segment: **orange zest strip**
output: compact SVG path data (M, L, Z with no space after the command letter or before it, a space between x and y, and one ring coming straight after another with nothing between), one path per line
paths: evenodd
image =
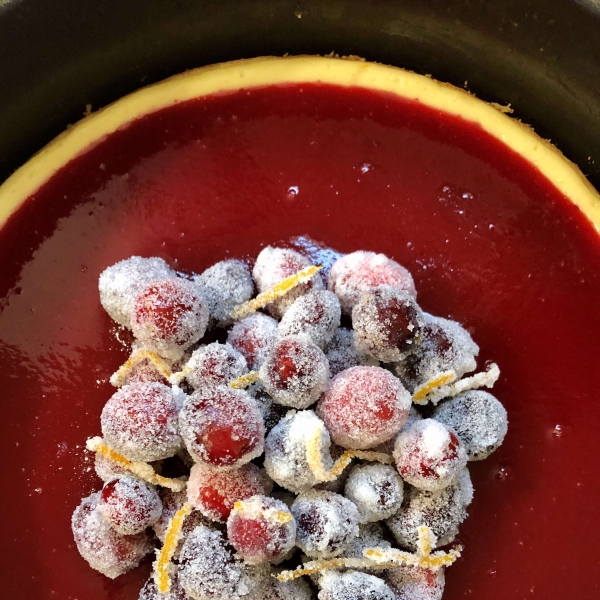
M317 272L323 268L322 266L310 266L285 279L269 290L263 292L253 299L240 305L233 310L231 314L234 319L241 319L246 317L258 309L263 307L282 296L295 287L311 279Z
M154 580L160 593L169 593L171 586L169 567L173 555L181 538L181 533L185 518L192 510L192 506L186 503L178 510L172 518L167 528L163 545L154 564Z
M320 440L323 432L323 428L317 428L314 435L308 441L306 447L306 459L310 469L318 482L327 482L335 480L351 462L353 458L369 461L378 462L385 464L393 464L394 461L392 456L382 453L371 451L353 450L349 450L343 453L341 457L336 461L330 470L326 469L323 462Z
M429 527L425 526L420 526L418 532L419 536L418 541L418 548L416 553L412 553L396 549L382 548L375 548L365 549L363 552L364 557L379 564L385 564L394 563L397 565L416 566L434 571L438 571L440 568L452 565L461 555L462 546L459 546L446 552L440 551L432 553L431 551L437 540Z
M121 387L125 379L135 366L145 360L149 360L163 377L168 380L171 376L171 370L168 364L157 354L146 349L136 349L127 360L110 378L110 383L116 387Z
M486 370L469 377L464 378L454 382L449 385L445 385L432 389L421 401L416 401L413 395L413 400L419 404L423 404L430 401L435 404L444 398L453 397L462 392L483 387L491 388L499 378L500 372L498 365L492 362Z
M242 501L238 501L234 503L234 512L241 514L255 514L259 512L267 518L272 520L278 523L283 524L290 522L293 518L292 514L289 512L274 510L266 510L258 511L253 508L249 508L246 502Z
M87 449L98 453L107 458L116 464L130 471L141 479L154 485L165 487L173 491L178 492L183 491L186 486L186 481L178 479L165 478L155 473L152 467L147 463L131 461L119 453L113 450L106 445L100 437L95 437L87 440L86 445Z
M368 568L373 569L387 569L397 567L397 562L377 563L367 559L353 558L335 558L327 560L318 560L308 562L294 570L287 570L271 576L283 582L290 581L306 575L311 575L329 569L347 568L358 569Z
M413 395L413 402L418 403L434 390L449 383L453 382L456 378L456 373L453 371L448 371L441 374L430 381L417 388Z
M181 371L173 373L170 377L168 377L169 382L173 385L179 385L186 375L192 371L192 367L186 366Z
M253 383L259 380L259 371L250 371L250 372L235 379L230 382L229 385L231 388L238 389L244 389Z

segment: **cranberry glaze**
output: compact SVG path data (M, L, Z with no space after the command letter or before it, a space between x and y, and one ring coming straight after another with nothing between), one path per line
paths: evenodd
M99 304L97 282L101 270L130 255L161 256L177 270L199 272L223 258L256 256L263 246L304 233L343 253L364 248L389 255L413 272L422 309L458 320L471 331L482 349L480 364L492 359L502 367L502 376L494 391L508 409L510 428L504 445L488 461L470 464L477 495L461 532L465 557L448 571L445 599L518 600L525 598L597 598L600 578L597 449L600 421L595 380L600 332L600 240L582 214L528 164L474 125L414 103L376 92L316 85L259 88L186 102L137 120L65 166L12 216L0 232L0 380L2 469L3 481L0 558L3 596L15 600L135 600L150 565L111 581L90 569L76 551L69 522L78 501L100 486L83 446L87 437L99 434L99 412L114 391L107 379L128 356L119 331ZM295 245L314 253L319 250L305 241Z

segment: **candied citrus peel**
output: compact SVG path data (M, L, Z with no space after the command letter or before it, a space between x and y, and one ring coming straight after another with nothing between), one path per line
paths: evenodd
M342 558L325 559L310 561L299 567L294 570L286 570L282 571L278 574L272 576L283 582L290 581L306 575L311 575L329 569L349 568L356 569L362 569L366 568L373 569L387 569L396 567L397 563L393 562L385 563L377 563L368 559L354 558Z
M179 492L185 489L187 483L182 480L163 477L155 473L152 467L148 463L131 461L119 453L108 447L100 437L94 437L87 440L86 445L87 449L98 453L107 458L119 466L128 470L145 481L154 485L165 487L175 492Z
M235 379L228 383L230 387L236 389L244 389L253 383L259 380L259 371L251 371Z
M428 569L434 572L439 570L440 568L450 566L461 556L462 546L459 546L446 552L442 551L432 552L432 548L436 545L437 539L428 526L420 526L418 532L417 552L413 553L391 548L371 548L363 550L363 556L379 565L393 563L397 565L415 566Z
M331 469L327 469L324 464L321 452L321 446L320 442L323 431L323 427L318 427L313 435L308 441L306 445L306 459L310 469L318 482L329 482L334 480L341 475L344 469L349 465L353 458L386 464L393 464L393 457L387 454L373 451L351 450L347 450L336 460Z
M431 389L421 399L417 399L413 396L414 403L424 404L430 401L434 404L445 398L456 396L460 393L467 391L484 387L491 388L499 378L500 372L498 365L494 363L490 363L485 371L476 374L459 380L447 385L442 385Z
M242 514L258 513L261 515L273 520L278 523L283 524L290 522L293 518L291 513L269 509L258 511L254 508L247 510L247 504L243 501L237 501L234 505L234 509L237 513Z
M145 360L149 360L161 375L168 380L172 374L169 365L157 354L146 349L141 348L134 351L124 364L111 376L110 383L116 387L121 387L127 376L132 370L136 366Z
M154 564L154 580L159 592L165 594L169 592L171 587L171 582L169 570L170 563L179 542L185 518L192 510L191 505L185 503L173 516L166 530L164 543Z
M322 266L310 266L285 279L270 289L261 293L253 299L240 305L233 310L231 314L234 319L242 319L284 295L295 287L311 279L317 272L323 268Z
M439 375L416 389L413 395L413 402L418 403L427 397L427 395L436 389L453 382L456 378L456 373L453 371L448 371Z

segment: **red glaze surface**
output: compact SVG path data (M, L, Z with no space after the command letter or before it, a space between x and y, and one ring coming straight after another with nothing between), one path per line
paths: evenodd
M448 572L445 599L518 600L525 598L598 598L600 586L598 443L600 424L595 376L600 335L600 241L582 215L531 168L476 127L409 102L366 91L307 86L254 90L189 102L142 119L69 164L15 214L0 233L0 346L1 434L3 481L0 559L3 597L70 600L135 600L146 573L143 568L111 582L89 568L76 552L68 522L80 498L101 487L83 447L86 437L98 434L100 410L113 391L107 378L128 356L118 333L98 301L97 277L105 267L133 254L161 256L177 269L199 271L224 258L255 256L263 245L305 233L342 252L364 249L387 253L413 272L423 309L464 322L482 348L481 361L496 360L504 371L495 391L508 409L510 424L505 444L492 457L471 467L477 494L460 537L466 545L465 557Z

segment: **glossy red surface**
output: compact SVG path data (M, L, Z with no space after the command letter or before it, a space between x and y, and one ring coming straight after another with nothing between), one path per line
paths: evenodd
M161 256L180 270L199 271L222 258L255 256L263 245L305 233L343 252L362 248L387 253L413 271L423 309L466 323L481 347L481 364L492 359L501 364L502 378L495 390L509 411L510 427L504 446L487 460L471 467L477 494L460 536L467 548L462 559L448 572L445 599L510 600L533 598L592 600L600 594L598 448L600 423L595 384L600 330L600 241L584 218L530 167L476 127L418 105L367 91L304 86L256 90L189 102L142 119L69 164L15 214L0 233L0 254L3 258L0 280L0 435L3 481L0 559L3 597L14 599L134 600L149 567L111 581L91 570L76 552L69 527L70 515L81 497L101 487L82 448L86 438L99 433L99 413L112 391L107 379L126 357L120 334L98 304L97 275L108 265L133 254Z

